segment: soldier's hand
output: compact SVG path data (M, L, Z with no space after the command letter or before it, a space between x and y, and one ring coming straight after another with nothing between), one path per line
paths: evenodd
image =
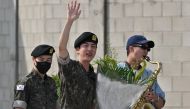
M152 90L148 90L145 94L146 101L147 100L151 102L155 102L153 101L157 100L157 96Z
M73 21L79 18L81 12L80 7L80 3L77 3L77 1L72 1L72 2L68 4L68 20L69 20Z

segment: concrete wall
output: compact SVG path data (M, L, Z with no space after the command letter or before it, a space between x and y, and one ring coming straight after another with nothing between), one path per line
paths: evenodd
M11 109L12 100L13 96L13 87L15 79L14 77L15 63L15 25L14 2L13 0L0 0L0 108L3 109Z
M187 83L190 82L190 76L189 72L190 64L190 22L190 0L108 0L108 11L109 9L108 18L108 42L111 48L113 48L117 54L118 60L121 61L126 58L125 43L128 37L135 34L141 34L147 36L147 38L155 41L156 46L149 54L152 59L161 61L163 64L163 69L158 78L158 80L161 86L166 93L166 104L164 109L189 109L190 105L188 101L190 100L190 88ZM32 67L32 63L30 54L33 48L38 45L44 43L55 46L57 51L59 35L66 21L66 12L68 0L19 0L19 16L20 20L19 25L19 79L20 78L29 73ZM0 108L5 109L10 108L12 102L15 73L14 69L15 55L15 37L14 2L10 0L0 0L0 68ZM103 10L104 12L103 0L77 0L81 2L81 8L82 12L80 18L73 25L68 47L72 58L76 57L73 47L73 42L78 35L84 31L91 31L97 34L99 41L97 57L103 56L104 40L104 35L103 33L104 29ZM56 56L53 57L54 64L48 74L57 74L57 69Z

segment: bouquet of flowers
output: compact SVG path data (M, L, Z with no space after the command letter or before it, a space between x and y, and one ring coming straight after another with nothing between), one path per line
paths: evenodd
M145 61L141 62L143 63L143 65L140 70L139 69L137 75L134 74L134 70L132 69L130 69L126 67L122 68L123 67L118 67L117 63L119 63L114 58L108 55L106 55L102 58L100 58L95 61L96 64L98 64L98 73L100 73L104 75L106 77L110 78L112 80L120 81L124 83L133 84L137 84L141 85L146 83L147 81L147 79L143 80L140 80L140 78L142 74L143 73L146 66L146 62Z

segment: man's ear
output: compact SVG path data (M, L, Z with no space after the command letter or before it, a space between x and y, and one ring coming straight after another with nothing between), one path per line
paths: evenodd
M129 50L128 48L129 52L129 53L133 51L134 49L134 47L133 46L129 46Z
M32 61L35 61L35 57L32 57Z
M32 61L35 66L36 62L35 59L37 58L33 57L32 56Z
M76 54L80 54L79 53L80 48L78 46L76 49L75 47Z
M78 47L74 49L77 51L79 51L80 48Z

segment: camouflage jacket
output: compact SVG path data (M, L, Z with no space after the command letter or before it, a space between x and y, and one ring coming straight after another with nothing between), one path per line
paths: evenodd
M61 79L61 99L62 109L90 109L94 108L96 100L96 75L92 66L90 66L89 71L90 72L86 72L86 71L84 68L78 61L72 60L69 57L66 59L65 60L59 57L58 58L59 71L59 75Z
M42 79L39 74L38 75L34 69L31 73L22 79L18 81L15 87L15 92L14 97L13 108L16 107L20 107L24 109L55 109L56 107L56 102L58 97L56 92L56 88L55 81L50 77L46 75Z

